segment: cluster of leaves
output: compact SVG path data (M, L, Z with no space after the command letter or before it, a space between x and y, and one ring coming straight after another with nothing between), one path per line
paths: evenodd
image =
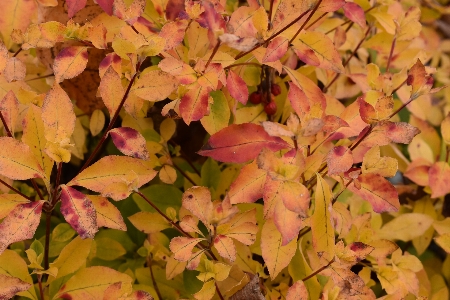
M393 0L247 0L185 0L5 0L0 2L0 114L1 120L0 159L0 299L205 299L445 299L449 298L450 242L450 89L443 89L449 81L450 43L436 28L442 16L450 13L445 1Z

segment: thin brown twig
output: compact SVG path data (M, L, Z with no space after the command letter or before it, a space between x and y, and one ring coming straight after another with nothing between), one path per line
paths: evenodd
M275 34L274 34L266 40L259 44L255 46L251 49L247 51L243 52L239 54L235 57L236 60L250 53L259 48L263 45L267 43L279 35L290 27L298 21L310 11L311 10L308 10L304 12L298 17L284 27L278 32Z
M270 0L270 4L268 16L269 25L269 29L271 29L272 24L271 19L272 19L273 7L274 0Z
M6 123L6 120L5 120L3 115L1 111L0 112L0 117L4 127L6 131L8 137L13 137L11 132Z
M126 100L127 99L132 86L139 72L140 63L138 63L136 67L136 72L130 81L121 101L115 112L113 117L110 122L101 139L94 150L86 161L83 166L78 173L78 174L82 172L91 162L105 141L108 136L109 130L111 130L115 123L119 115L120 111L124 104Z
M390 51L388 59L386 68L386 72L389 72L389 70L391 62L393 55L394 50L396 43L396 37L394 37L393 42L392 42Z
M32 201L34 200L24 194L18 190L1 179L0 178L0 183L4 185L15 192L20 195L26 199L30 201Z
M213 58L217 52L221 44L221 41L219 40L217 40L217 43L214 48L205 66L205 71L211 62Z
M395 93L407 82L406 78L402 83L393 90L391 94L393 95Z
M29 79L25 80L25 82L27 82L41 79L50 77L54 76L53 72L52 74L45 75Z
M51 211L46 211L46 232L45 236L44 255L44 269L46 269L46 271L49 267L49 246L50 240L51 222L51 218L53 211L54 210L49 210Z
M303 282L313 277L318 274L322 271L329 267L335 260L335 258L333 258L327 265L320 267L320 268L309 275L302 279Z
M37 274L38 280L39 291L41 299L44 300L44 296L42 284L42 276L41 274Z
M215 285L216 291L218 295L221 300L224 300L224 298L221 293L218 287L217 282L215 282Z
M33 179L35 178L31 178L31 182L35 190L38 195L40 200L44 200L44 198L40 191L39 187L37 185L35 180Z
M195 186L196 185L198 185L193 181L194 180L190 178L181 168L174 163L172 162L173 165L175 169L176 169L190 182Z
M305 26L305 30L308 30L310 28L325 16L329 13L328 12L324 12L326 13L323 13L320 17L315 20L310 24L306 27Z
M319 0L316 4L315 6L305 21L300 27L291 39L290 38L289 45L292 44L292 43L298 35L303 29L312 17L317 10L323 0Z
M16 57L22 50L22 48L19 48L14 54L12 57Z
M160 292L158 287L156 281L152 268L152 264L153 258L148 257L147 259L147 263L149 267L151 278L153 285L154 288L159 300L163 300L163 299Z
M257 63L249 62L245 62L247 63L238 63L230 65L224 68L224 69L228 69L239 66L248 65L253 65L258 67L262 67L263 66Z

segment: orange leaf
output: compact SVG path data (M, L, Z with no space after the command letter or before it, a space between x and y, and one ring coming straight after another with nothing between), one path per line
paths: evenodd
M344 146L338 146L331 149L326 158L329 171L328 172L329 175L332 175L348 171L352 167L353 163L353 158L352 151L348 147Z
M5 121L6 125L12 134L14 135L16 125L18 117L19 117L19 103L13 91L11 89L0 101L0 110Z
M65 219L71 226L78 233L82 239L89 238L93 239L98 230L96 214L95 208L91 201L87 197L87 196L73 188L62 184L61 189L61 207L60 209Z
M124 91L119 74L114 70L112 66L109 66L102 78L100 84L99 88L99 92L105 105L107 108L111 117L114 115L121 101L124 94Z
M211 194L208 188L200 186L195 186L190 188L183 193L182 202L182 206L191 212L195 216L206 225L209 225L210 221L212 215L213 205L211 201Z
M343 7L344 13L347 18L357 24L363 28L367 27L366 26L366 20L364 10L358 4L350 2L346 2L344 6Z
M378 213L385 212L398 211L400 205L396 188L388 181L379 175L375 174L367 173L369 174L361 174L357 179L361 186L358 190L353 183L349 185L348 189L371 203L373 210Z
M44 201L37 201L19 205L9 213L9 215L5 217L0 225L0 255L10 244L32 238L39 224Z
M99 74L101 79L110 66L119 74L123 73L122 72L122 68L121 66L122 60L120 56L113 52L106 55L104 59L100 62L99 67Z
M179 107L181 115L188 126L192 121L197 121L207 114L208 110L209 89L203 87L196 83L181 99Z
M273 220L276 226L282 237L282 241L281 245L284 246L297 237L299 232L305 225L302 220L301 215L288 209L287 208L282 200L276 198L275 202L276 201L273 213Z
M51 90L46 95L42 108L42 119L44 123L45 135L46 139L51 142L61 142L70 138L74 130L76 117L73 109L73 105L65 91L56 82Z
M432 191L431 198L435 198L443 196L450 192L450 165L446 162L437 162L430 166L428 171L429 179L429 185Z
M159 35L160 37L165 39L166 43L164 49L164 51L166 51L174 48L180 44L182 42L185 35L185 32L188 25L188 21L186 20L177 20L177 21L166 23L161 30L160 34Z
M245 123L238 125L234 124L227 127L212 135L206 145L204 145L198 154L211 157L219 161L228 162L242 163L255 158L264 147L274 151L290 147L290 145L279 137L271 137L265 132L263 127L252 123Z
M259 169L255 162L250 164L245 165L241 170L238 176L235 180L231 185L229 190L228 195L232 204L241 203L252 203L263 197L263 191L264 183L266 179L266 171Z
M116 128L109 131L114 144L118 149L120 151L124 154L132 157L146 160L149 159L149 154L146 147L146 141L144 137L140 133L134 129L129 127L119 127L121 128Z
M228 73L227 80L227 88L230 93L231 96L244 105L247 103L249 94L247 85L246 84L244 80L238 75L234 72L230 70Z
M407 85L412 86L411 97L413 100L422 94L428 93L431 89L433 85L434 81L433 77L426 72L425 68L419 58L412 68L408 72Z
M188 261L191 257L193 248L200 242L206 239L201 238L194 238L180 237L176 237L171 240L169 247L170 249L174 254L174 258L179 261Z
M44 178L45 176L41 167L29 147L29 146L10 137L0 137L0 147L2 150L0 153L0 174L9 178L17 180L23 180L33 178Z
M214 239L214 246L218 252L220 256L226 259L231 263L235 262L236 256L236 249L234 243L231 238L228 237L224 235L217 235Z
M82 73L86 67L88 60L88 56L87 47L71 46L62 49L54 60L53 69L55 77L55 81L59 83L66 79L70 79L75 77Z
M278 60L282 57L283 57L287 50L288 49L289 41L288 39L282 36L278 36L270 42L268 46L265 54L262 60L263 63L270 62L274 62Z
M119 230L126 231L127 229L126 225L121 214L119 210L104 197L91 195L85 195L91 201L94 206L96 214L97 226L100 227L106 227Z
M86 6L86 4L87 0L67 0L66 2L68 9L68 18L72 18L75 14Z
M24 63L16 57L12 57L7 60L5 68L3 72L4 78L9 82L16 81L20 81L24 79L26 74L26 67Z
M231 218L228 222L222 224L217 227L217 234L222 234L237 240L242 243L246 245L250 245L255 242L257 231L258 233L259 228L256 224L256 208L242 213L237 214Z
M309 296L308 291L303 281L299 280L300 281L297 281L289 288L286 296L286 300L308 300Z
M11 299L18 293L23 292L29 289L32 285L18 278L9 276L5 274L0 274L0 294L1 298L0 299Z
M136 21L142 14L144 10L146 5L146 1L144 0L134 0L128 8L124 0L114 0L112 11L113 9L113 14L118 17L118 18L127 22L128 24L133 25Z

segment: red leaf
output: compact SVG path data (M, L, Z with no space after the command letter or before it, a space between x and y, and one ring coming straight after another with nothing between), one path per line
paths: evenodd
M329 175L332 175L347 171L351 168L353 164L353 160L352 151L348 147L344 146L334 147L328 154L326 160L327 158L327 163L329 171L328 172Z
M282 36L277 37L271 41L267 48L266 52L263 58L263 62L274 62L278 60L282 57L283 57L287 50L288 49L289 41L288 39Z
M79 11L85 7L86 5L87 0L67 0L66 3L68 7L68 17L71 18Z
M366 27L366 21L364 11L358 4L351 2L347 2L343 7L344 13L346 17L363 28Z
M111 16L113 13L113 4L114 0L96 0L97 4L109 15Z
M44 201L37 201L19 205L11 211L7 217L6 216L0 226L0 254L12 243L32 238L40 222L40 218Z
M120 127L109 131L114 144L122 153L129 156L146 160L150 157L146 147L146 141L144 137L140 133L134 129L129 127Z
M262 126L251 123L246 123L242 124L234 124L227 127L212 135L206 145L204 145L198 154L211 157L216 160L226 162L242 163L250 160L256 158L260 151L265 147L273 151L277 151L286 148L290 148L290 145L282 139L278 137L272 137L267 134Z
M98 230L96 218L96 213L95 208L91 201L82 193L71 187L62 184L61 189L61 207L60 209L65 219L71 226L79 234L82 239L89 238L94 238L95 234Z
M189 90L181 99L179 107L181 115L186 124L189 125L193 121L197 121L201 119L208 111L208 107L209 89L203 87L197 84L194 88Z
M398 197L398 193L395 187L388 181L384 178L377 174L367 173L369 174L361 174L357 180L361 186L358 190L353 183L349 185L348 189L354 193L360 196L364 199L370 202L372 206L374 211L378 213L385 212L398 211L400 205Z
M264 185L266 178L266 171L259 169L255 162L244 166L241 170L240 173L236 179L231 185L229 190L228 195L232 204L241 203L252 203L263 197L263 191Z
M245 105L247 103L249 95L248 88L244 80L238 75L234 72L230 70L227 77L227 87L229 91L231 96L241 103Z
M185 1L183 0L168 0L166 7L166 19L169 20L173 21L176 20L179 16L179 14L185 10Z
M299 117L301 119L305 118L305 116L309 114L310 110L310 104L308 98L301 88L300 89L297 85L292 82L288 82L290 87L288 93L288 98L290 101L292 107Z

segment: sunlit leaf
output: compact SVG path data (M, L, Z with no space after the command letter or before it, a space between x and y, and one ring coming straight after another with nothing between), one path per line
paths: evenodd
M211 194L208 188L199 186L195 186L190 188L183 194L182 203L183 207L190 211L194 215L206 225L210 224L210 220L212 215L212 211L213 205L211 201Z
M348 147L344 146L334 147L328 154L326 160L327 158L327 163L329 171L327 173L331 175L340 173L345 172L351 168L353 164L353 158L352 151Z
M424 214L414 213L407 213L399 216L394 219L383 226L380 231L379 234L381 238L392 240L396 240L409 241L421 235L430 227L434 220L429 216Z
M245 105L247 103L249 94L247 86L244 80L238 75L234 72L230 70L228 73L227 80L227 85L228 91L231 93L229 94L239 102Z
M43 171L39 163L30 149L27 145L16 140L10 137L0 137L0 146L3 151L0 154L0 174L11 179L22 180L33 178L40 178L44 177Z
M176 260L183 261L188 261L191 257L193 248L200 242L204 240L205 239L199 238L198 238L176 237L171 240L170 245L170 250L174 253L174 257Z
M53 68L54 73L56 82L61 82L65 79L70 79L77 76L85 70L88 60L88 56L87 47L72 46L64 48L59 52L54 61Z
M232 204L241 203L252 203L259 199L263 197L263 189L266 178L266 171L259 169L255 163L251 163L243 167L235 181L231 185L229 190L228 195Z
M208 110L209 89L203 87L198 84L194 84L196 85L186 93L182 98L179 106L181 114L185 123L189 125L192 121L196 121L200 120L204 116L205 116Z
M127 229L126 225L121 214L119 210L104 197L91 195L85 195L91 201L94 206L96 214L97 224L98 227L106 227L119 230L126 231Z
M139 212L127 218L135 227L142 232L149 234L158 232L167 228L170 228L170 224L158 213L143 212Z
M133 93L142 98L149 101L160 101L166 99L172 92L176 88L178 83L177 79L173 76L169 74L162 71L153 70L146 73L139 77L132 89Z

